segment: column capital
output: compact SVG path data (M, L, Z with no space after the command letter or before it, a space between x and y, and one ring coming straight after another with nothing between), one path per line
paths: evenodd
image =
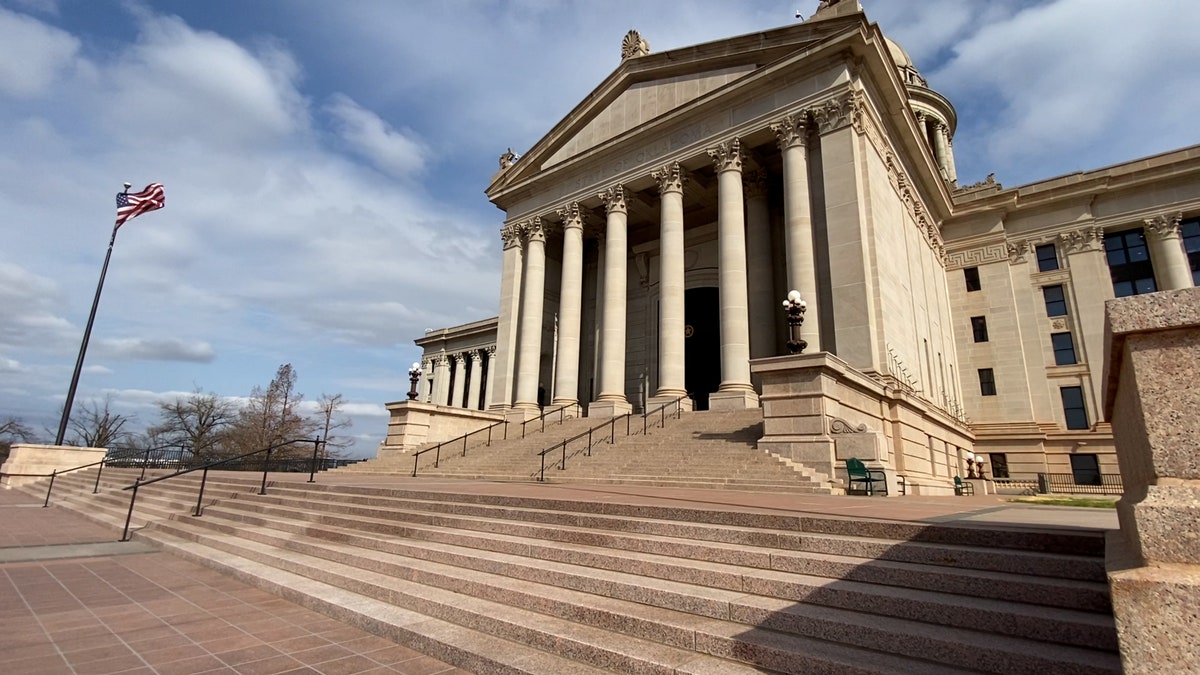
M497 345L490 345L484 349L490 360L496 353L497 349Z
M478 349L474 349L464 353L475 363L480 363L483 357L482 353Z
M678 162L674 162L664 166L660 169L651 172L651 177L657 182L660 194L666 194L670 192L682 193L683 188L687 181L686 171L682 169Z
M520 222L519 227L521 233L524 238L529 241L538 241L545 242L546 230L541 217L534 217Z
M860 90L851 90L814 108L812 113L822 135L852 125L859 131L863 130L862 117L865 112L865 96Z
M744 192L745 199L765 198L767 195L767 174L765 170L757 166L751 166L743 172Z
M598 198L604 203L607 213L627 213L627 207L623 185L617 184L606 189L598 193Z
M1174 214L1161 214L1144 220L1144 229L1160 238L1168 238L1179 235L1182 218L1182 212L1178 212Z
M520 246L522 237L521 227L519 223L509 223L502 227L500 233L503 245L503 250Z
M1102 251L1104 231L1102 227L1090 226L1075 231L1059 234L1059 240L1062 244L1066 252L1085 251Z
M744 158L740 144L740 139L735 137L729 141L708 149L707 153L713 161L715 169L719 173L726 171L741 171Z
M793 114L785 115L780 121L770 124L770 128L776 135L778 147L782 151L792 147L807 145L807 138L809 129L808 122L808 111L804 110Z
M556 214L562 219L561 223L564 230L567 229L578 229L582 230L583 224L583 215L578 202L572 202L556 210Z

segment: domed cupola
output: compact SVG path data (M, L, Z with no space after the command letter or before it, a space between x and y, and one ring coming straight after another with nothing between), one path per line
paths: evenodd
M908 53L895 41L885 37L889 53L896 66L899 77L906 87L909 103L926 140L929 144L943 179L956 184L957 178L953 153L952 139L956 128L957 120L956 112L948 100L928 87L925 79L919 72Z

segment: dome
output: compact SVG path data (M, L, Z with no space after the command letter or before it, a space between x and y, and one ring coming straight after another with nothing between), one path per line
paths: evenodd
M901 80L907 85L911 85L926 86L926 82L917 69L911 58L901 45L884 35L884 39L890 54L897 67Z

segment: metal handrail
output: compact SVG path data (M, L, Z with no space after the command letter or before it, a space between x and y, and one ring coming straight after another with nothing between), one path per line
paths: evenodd
M212 468L266 452L263 467L263 474L259 494L266 495L267 476L270 466L271 451L297 443L310 442L314 444L309 481L309 483L315 482L315 478L317 458L323 441L318 437L313 439L294 439L277 443L268 447L237 456L225 458L163 476L157 477L147 481L138 480L133 484L122 489L132 491L131 497L121 541L128 541L130 524L139 488L155 483L198 471L203 471L197 499L197 503L192 515L198 517L202 515L202 502L208 471Z
M461 455L465 457L467 449L467 441L470 436L486 431L488 435L485 447L490 447L492 440L492 430L496 427L504 425L504 435L502 440L507 440L508 424L508 420L502 420L489 426L484 429L480 429L446 441L440 442L435 446L413 453L414 461L414 466L411 477L416 477L417 473L419 458L421 455L431 451L436 451L434 464L434 468L440 467L440 451L443 446L454 444L461 441L463 445Z
M558 465L558 470L565 470L566 457L566 449L568 444L585 436L589 438L584 452L590 457L593 444L593 432L608 426L609 430L608 440L610 445L615 442L616 430L616 425L619 420L624 419L626 427L625 437L631 436L633 413L628 413L612 418L572 437L555 444L539 452L540 466L538 477L539 482L544 482L545 456L560 447L562 455ZM663 429L666 419L666 409L674 405L676 410L672 414L675 419L680 419L682 408L680 402L689 396L682 395L654 409L641 414L642 428L642 435L648 435L648 419L656 414L660 417L658 427Z
M558 424L563 424L565 420L565 410L573 406L573 404L568 404L547 411L543 411L538 417L529 419L522 422L522 439L525 438L527 424L540 422L540 432L545 432L546 419L554 413L558 413L559 417Z
M0 478L7 477L17 477L50 478L45 499L42 508L48 508L55 480L57 476L100 465L93 490L93 494L98 493L99 482L105 464L115 459L128 459L134 455L114 457L107 454L101 460L63 470L54 470L48 474L18 473L10 473L0 472ZM133 454L146 453L171 447L185 447L179 444L170 444L137 451ZM142 475L144 476L144 467Z

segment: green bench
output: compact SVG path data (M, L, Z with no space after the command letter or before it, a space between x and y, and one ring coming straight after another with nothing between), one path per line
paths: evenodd
M856 484L863 486L867 495L871 496L875 494L875 483L882 485L882 494L886 496L888 492L887 480L884 471L869 469L858 458L850 458L845 461L849 480L848 489L853 490Z

